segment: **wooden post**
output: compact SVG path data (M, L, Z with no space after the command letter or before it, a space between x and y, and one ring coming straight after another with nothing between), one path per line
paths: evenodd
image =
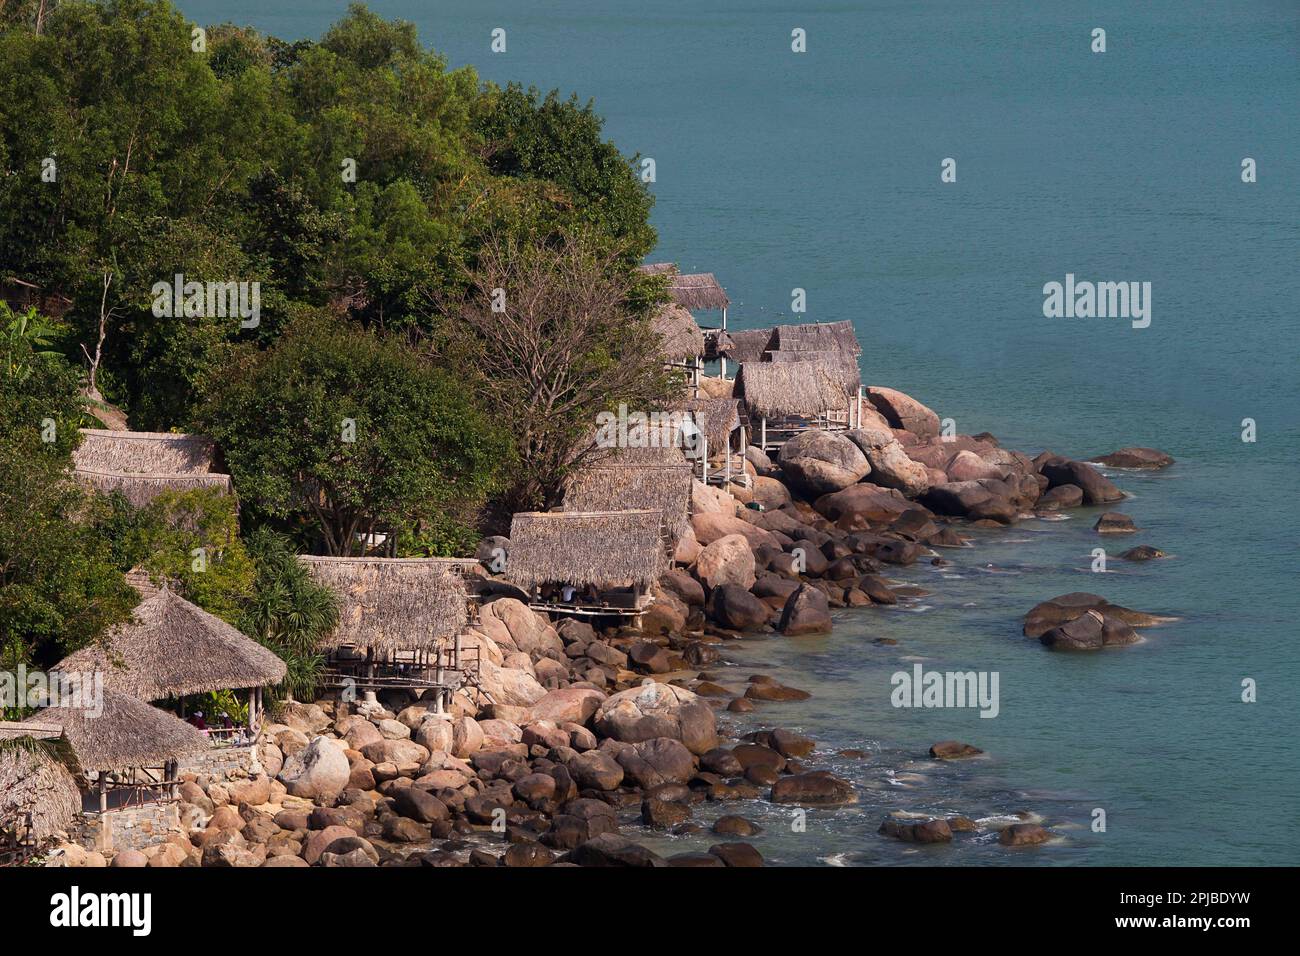
M765 453L767 449L767 420L764 415L761 419L761 432L760 447Z
M727 368L725 355L720 355L720 376L726 380ZM721 331L725 335L727 328L727 310L723 306L722 313L722 327Z
M701 436L701 442L702 452L701 457L702 475L701 480L703 484L707 485L708 481L708 443L707 436Z
M100 771L98 783L100 813L107 813L107 787L106 774L104 771Z

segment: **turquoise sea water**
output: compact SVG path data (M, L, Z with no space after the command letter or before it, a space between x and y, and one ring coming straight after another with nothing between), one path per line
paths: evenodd
M1297 616L1298 262L1300 255L1300 8L1291 0L1088 2L717 2L659 0L655 3L379 0L376 11L416 22L423 41L498 83L514 79L593 97L619 147L656 159L658 258L717 275L732 297L731 325L742 328L789 320L791 289L807 289L809 320L853 319L864 347L864 379L912 393L967 432L993 431L1006 446L1087 456L1132 443L1162 447L1179 460L1165 473L1118 476L1141 534L1121 542L1092 534L1093 513L979 534L975 549L944 553L952 568L915 567L898 575L933 592L910 610L843 612L830 638L753 640L735 652L737 676L763 670L815 693L810 702L768 706L761 719L809 732L829 751L856 746L878 751L869 761L830 760L864 790L856 807L810 813L805 833L790 832L791 813L765 804L732 807L769 827L756 842L770 860L789 863L1286 864L1300 863ZM1056 656L1020 636L1020 618L1036 601L1070 590L1094 590L1121 604L1180 616L1139 646L1090 656ZM1059 828L1064 840L1037 850L1007 852L981 838L919 851L874 835L889 809L991 815L1029 809ZM1001 714L891 708L889 676L915 659L934 669L999 671ZM1081 279L1152 282L1153 323L1143 330L1119 319L1044 319L1041 287L1069 273ZM336 0L181 0L196 21L248 23L286 38L317 37L344 9ZM1091 575L1089 551L1100 543L1112 552L1149 542L1175 557ZM956 765L911 764L931 742L951 735L985 748L988 758ZM1239 702L1243 677L1258 681L1259 703ZM507 29L508 53L489 53L490 31ZM1258 161L1258 183L1240 182L1242 157ZM940 161L957 159L957 183L940 183ZM1107 53L1089 52L1092 28L1107 30ZM808 53L790 52L792 28L806 29ZM1108 811L1104 835L1087 829L1096 807ZM1241 420L1256 419L1258 442L1241 442ZM711 842L703 837L663 841L682 848ZM893 770L922 775L900 785Z

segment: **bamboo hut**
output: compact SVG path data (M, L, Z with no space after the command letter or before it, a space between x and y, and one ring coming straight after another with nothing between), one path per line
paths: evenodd
M571 478L565 493L563 510L571 512L592 512L630 510L652 510L662 513L665 549L668 556L673 553L688 524L693 473L692 467L686 464L678 465L649 464L629 467L596 465L581 470Z
M563 615L639 617L650 604L650 589L666 566L662 540L663 514L656 510L580 511L518 513L513 517L506 577L529 592L533 608Z
M433 689L440 704L448 703L453 692L464 683L478 681L477 646L463 647L460 637L473 618L464 575L478 563L474 559L342 557L299 556L313 578L333 591L339 600L339 622L322 646L327 655L326 685L362 689L372 696L380 688Z
M75 779L65 766L38 743L28 745L24 742L11 742L0 748L0 865L25 862L57 833L69 830L82 805L81 794ZM54 727L33 727L34 741L58 736Z
M747 442L745 422L740 401L733 398L698 398L686 403L685 408L698 430L702 445L702 453L695 456L694 461L698 466L698 478L705 483L711 482L727 486L735 477L748 484L748 475L744 468L744 454Z
M222 690L248 690L248 728L230 732L218 728L211 731L214 740L234 743L240 738L255 739L259 728L263 688L281 683L286 674L286 665L278 656L231 625L177 595L165 586L136 606L132 620L112 628L103 643L90 645L66 657L55 669L73 674L102 673L105 687L149 702Z
M0 723L0 740L52 740L82 790L82 811L104 814L146 804L175 801L179 760L204 754L209 750L209 738L194 726L139 699L104 687L98 696L98 708L89 707L94 693L83 683L84 700L77 703L65 702L39 710L25 721Z
M849 427L856 394L845 382L845 370L842 365L813 360L809 361L752 362L743 364L737 379L737 389L751 422L757 421L758 445L765 450L778 447L795 434L808 429L841 430Z
M640 266L638 270L647 274L667 276L667 291L672 302L692 313L699 311L719 311L721 315L721 325L717 330L702 326L706 339L711 331L721 332L725 338L727 327L727 314L729 299L713 273L681 274L674 263L653 263ZM726 357L721 357L721 371L724 378L726 373Z
M652 328L660 338L661 344L660 348L668 367L682 369L688 373L692 396L696 394L702 366L702 357L706 350L705 335L687 309L675 303L663 304L652 317Z

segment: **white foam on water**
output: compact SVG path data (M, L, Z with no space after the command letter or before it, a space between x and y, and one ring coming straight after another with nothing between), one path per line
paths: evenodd
M849 853L838 853L829 856L819 857L818 861L830 866L840 867L844 867L848 866Z

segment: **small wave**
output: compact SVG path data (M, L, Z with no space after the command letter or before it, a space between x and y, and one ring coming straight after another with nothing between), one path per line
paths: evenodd
M852 854L848 853L839 853L817 858L818 861L827 865L837 867L846 867Z

